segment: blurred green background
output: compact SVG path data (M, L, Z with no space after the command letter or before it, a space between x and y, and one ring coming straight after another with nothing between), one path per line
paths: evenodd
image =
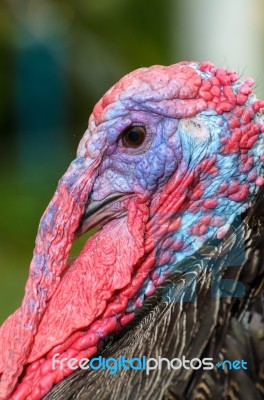
M94 1L80 0L0 0L0 122L1 128L0 183L0 323L21 303L39 220L55 189L58 181L75 155L77 145L87 126L88 118L94 105L109 87L125 74L138 67L159 64L168 65L184 59L204 60L209 59L218 65L233 68L257 78L257 93L259 97L263 96L263 82L264 4L262 0L225 0L221 1L203 0L154 0L150 1L130 0L98 0Z

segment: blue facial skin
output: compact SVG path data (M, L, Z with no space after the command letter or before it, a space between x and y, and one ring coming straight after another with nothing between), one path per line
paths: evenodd
M145 193L146 191L150 194L155 192L159 186L161 186L167 182L177 168L180 156L180 144L178 138L175 134L178 124L178 120L171 120L142 112L133 112L129 120L126 119L122 125L122 117L117 121L121 128L115 130L114 143L110 144L103 158L94 184L92 196L92 200L101 200L110 194L115 192L128 193ZM121 134L127 127L133 125L144 125L147 131L147 135L144 143L140 149L130 149L125 147L122 143ZM102 129L107 129L106 123ZM113 127L110 128L113 132Z

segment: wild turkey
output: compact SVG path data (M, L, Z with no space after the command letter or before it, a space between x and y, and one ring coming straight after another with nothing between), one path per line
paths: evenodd
M40 223L25 296L21 307L1 327L0 387L1 399L40 399L56 385L46 399L260 399L264 396L263 284L264 280L263 239L263 189L262 166L264 159L264 120L263 116L264 102L256 99L251 90L253 80L240 81L234 71L215 69L211 63L182 62L168 67L158 66L136 70L119 81L95 106L88 128L78 148L77 157L59 183L58 188ZM59 353L59 359L93 357L97 352L107 357L158 357L196 359L213 358L215 366L212 370L187 368L152 370L148 376L142 371L127 371L123 369L112 376L107 370L73 372L69 367L53 368L52 357ZM88 240L79 256L67 267L66 263L73 240L94 226L100 226L100 230ZM248 367L229 370L223 367L224 359L245 361Z

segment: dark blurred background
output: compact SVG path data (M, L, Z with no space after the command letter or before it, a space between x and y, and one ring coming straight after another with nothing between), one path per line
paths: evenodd
M139 0L73 0L0 0L0 130L1 134L0 161L0 323L20 304L31 258L39 220L57 186L57 182L75 155L77 145L87 126L88 118L94 105L109 87L125 74L136 68L156 64L168 65L184 59L201 61L209 59L219 66L231 67L243 74L255 77L258 98L263 96L264 82L263 66L264 22L264 4L262 0L224 0L220 2L208 0L154 0L146 2Z

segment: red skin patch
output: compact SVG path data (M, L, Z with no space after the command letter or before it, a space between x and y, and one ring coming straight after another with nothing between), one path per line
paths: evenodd
M35 370L29 368L22 381L34 386L34 391L40 390L41 397L46 393L46 387L51 388L56 382L59 375L60 379L73 371L66 368L64 372L51 370L51 359L47 359L46 354L51 351L53 347L71 337L74 332L89 328L88 334L78 338L63 352L60 348L61 358L70 356L69 350L72 349L71 357L78 357L80 351L86 350L86 354L92 355L96 353L99 338L117 330L121 323L124 324L129 317L124 318L118 323L117 318L111 319L111 316L124 311L127 305L128 298L120 303L110 301L113 295L133 282L132 275L133 268L141 254L138 250L135 240L127 228L127 219L123 218L109 223L89 240L80 254L65 274L49 304L42 320L38 327L38 331L30 354L27 362L32 363L41 357L40 364L46 366ZM19 393L25 385L19 384L16 392ZM139 286L134 285L134 291L138 290ZM45 380L46 386L42 385ZM16 399L16 394L12 397Z

